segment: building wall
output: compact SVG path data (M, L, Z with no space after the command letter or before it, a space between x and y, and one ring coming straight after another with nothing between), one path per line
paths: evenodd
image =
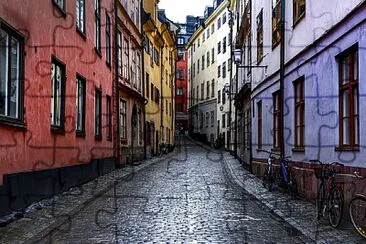
M77 31L75 24L75 3L68 2L64 11L59 8L53 1L1 1L0 6L0 28L9 27L12 33L16 33L22 37L24 42L24 53L20 58L24 63L24 95L19 96L25 101L20 107L24 112L24 117L15 124L2 115L0 121L0 133L2 140L0 148L0 187L1 196L0 201L1 214L23 207L28 204L43 197L51 196L78 184L89 180L114 168L114 158L112 138L108 138L107 133L111 128L107 126L106 105L106 96L112 97L113 69L113 63L109 66L106 62L106 48L102 48L100 55L95 52L94 31L94 3L86 2L85 35ZM66 75L65 85L64 130L51 130L51 65L52 57L56 58L65 65ZM76 75L84 77L86 81L85 114L85 133L77 134L75 129L76 99ZM106 13L110 18L113 31L113 0L101 1L101 46L105 47L106 39ZM102 97L101 104L101 136L96 138L95 129L95 89L100 89ZM45 178L40 181L39 175ZM13 193L7 192L10 188Z
M119 163L123 164L141 160L144 156L144 149L143 145L144 135L144 99L142 78L143 80L142 53L141 12L139 1L127 1L127 5L123 5L118 1L118 27L118 31L121 35L122 53L117 55L117 59L121 60L122 73L118 72L119 94L118 100L126 103L126 125L122 126L121 111L121 103L117 103L119 108L116 112L120 117L119 125L120 129L119 137L120 159ZM128 65L129 75L124 74L124 66ZM126 43L128 43L128 49L126 50ZM134 75L132 72L134 69ZM128 56L126 54L127 50Z
M187 104L188 106L187 100L188 102L188 78L188 74L187 70L188 66L187 57L188 59L187 52L184 52L183 57L182 59L178 60L176 66L177 66L176 79L176 92L175 101L176 107L175 105L176 122L177 130L181 130L182 126L184 131L188 129L188 115L187 113L188 109ZM182 89L183 94L181 95L177 93L178 89ZM178 72L182 72L183 76L184 77L178 77ZM180 110L180 112L178 108L182 109Z

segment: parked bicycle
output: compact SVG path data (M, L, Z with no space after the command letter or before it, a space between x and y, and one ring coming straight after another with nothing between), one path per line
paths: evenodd
M277 183L284 188L289 191L290 194L294 197L296 196L297 192L297 186L296 182L291 175L291 171L289 165L290 164L289 159L291 157L281 157L281 155L271 151L263 150L262 149L258 151L269 153L269 156L267 161L267 165L266 170L263 177L263 186L267 188L270 192L272 189L273 183ZM278 177L275 169L273 165L274 160L279 160L280 162L280 168L279 173L280 177Z
M349 207L349 216L352 224L357 231L362 237L366 238L366 196L362 194L356 194L352 199L350 202ZM360 176L358 172L354 172L354 176L355 175L357 179L365 179L366 177L364 177Z
M162 156L163 154L167 154L168 152L168 147L165 143L161 143L159 146L159 150L157 154L158 156Z
M317 192L316 211L316 216L319 221L321 217L326 217L327 213L331 225L334 227L338 227L340 223L342 218L344 202L343 191L343 183L337 183L335 179L336 174L340 173L340 169L344 167L344 165L336 162L329 164L324 163L319 160L309 160L312 162L320 163L320 167L315 170L315 176L320 180L320 184Z

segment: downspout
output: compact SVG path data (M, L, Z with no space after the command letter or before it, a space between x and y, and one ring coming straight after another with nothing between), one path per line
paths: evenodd
M252 109L251 98L251 90L249 93L249 105L251 109L249 110L251 111L250 114L251 118L250 119L250 129L249 134L250 132L249 139L250 146L249 165L249 169L251 173L252 171L252 161L253 157L252 146L253 148L252 139L252 120L253 116L252 115L255 108L254 109L254 104L253 102L253 107ZM249 10L250 14L248 15L250 16L249 19L250 23L249 28L250 28L248 40L249 56L249 64L253 63L252 62L252 57L251 53L252 51L251 42L252 32L251 28L252 22L252 0L249 0L249 5L250 3ZM251 86L253 78L252 74L251 73L250 80L250 87L253 87ZM252 110L253 108L253 112Z
M163 108L164 104L163 87L163 71L164 73L163 66L163 60L164 53L163 53L165 45L164 37L163 36L164 32L168 30L167 28L165 29L164 29L160 35L163 40L163 44L161 48L159 49L161 50L160 53L161 54L160 59L161 60L160 64L160 68L161 76L160 74L161 82L161 107L160 111L161 115L161 120L160 131L161 129L160 135L160 139L162 139L163 129L164 124L163 123L163 117L164 113Z
M284 84L285 66L284 68L285 62L285 0L281 0L281 30L280 51L280 102L280 141L280 147L281 151L280 152L282 157L286 156L285 155L284 130Z
M232 94L233 86L232 88L233 67L231 67L230 72L230 78L229 76L230 81L229 97L229 123L230 121L229 128L229 135L230 135L228 148L229 152L231 148L231 143L232 137L231 139L232 131L232 125L231 127L232 121ZM232 39L233 33L233 27L232 12L230 9L231 0L230 2L229 0L228 11L230 15L229 23L230 29L230 39ZM233 51L233 48L231 44L230 47L230 56L232 60ZM225 141L224 144L225 146Z
M145 55L144 56L144 51L145 45L144 47L145 42L144 41L145 37L143 34L142 39L143 37L141 52L141 59L142 75L141 74L142 80L142 90L143 100L144 102L142 110L143 110L143 136L144 154L144 158L145 160L147 156L146 145L146 134L147 136L146 129L146 111L145 107L147 103L146 104L145 89L145 63L144 59ZM140 14L140 26L139 30L142 35L143 23L143 16L144 15ZM143 1L141 1L140 6L140 12L144 11L143 10Z
M118 24L117 25L118 17L118 1L116 0L114 2L114 17L115 21L114 42L115 52L114 59L115 75L115 95L116 99L115 103L117 119L116 117L117 124L116 127L116 133L117 131L115 146L116 144L116 151L115 156L117 157L116 160L116 164L120 166L120 128L120 124L119 109L120 111L119 104L119 88L118 67L118 55L117 42L118 42L117 38Z

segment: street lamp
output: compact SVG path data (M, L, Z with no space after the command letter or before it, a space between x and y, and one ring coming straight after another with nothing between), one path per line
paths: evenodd
M242 56L243 52L242 49L238 48L233 51L234 56L234 60L236 64L241 64L242 62Z

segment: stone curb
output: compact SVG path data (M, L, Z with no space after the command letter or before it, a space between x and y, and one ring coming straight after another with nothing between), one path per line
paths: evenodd
M52 206L33 212L24 214L24 217L7 225L6 227L0 228L0 243L37 243L54 230L70 221L70 218L75 215L90 204L97 198L102 196L114 187L114 185L124 181L124 179L149 166L156 163L170 158L175 155L176 150L161 157L155 157L149 160L141 161L139 165L128 166L124 168L115 170L80 186L69 189L69 191L61 193L61 194L52 198Z

